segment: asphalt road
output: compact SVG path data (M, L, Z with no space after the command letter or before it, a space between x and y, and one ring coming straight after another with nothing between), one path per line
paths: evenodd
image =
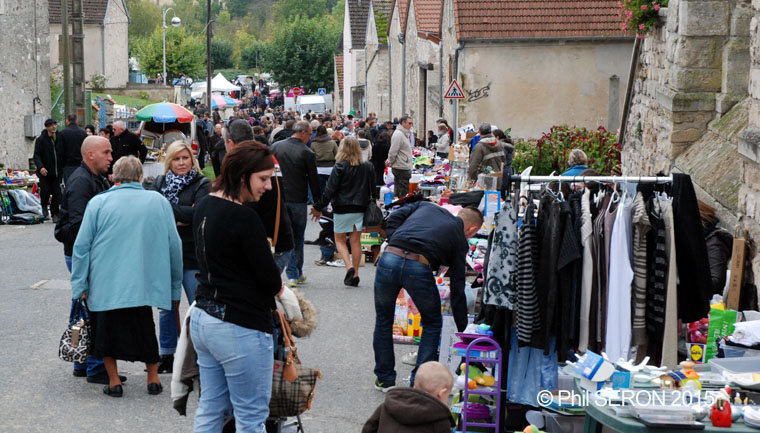
M102 393L103 386L89 383L72 375L72 365L57 359L58 342L67 323L71 296L68 272L64 263L62 245L53 239L53 223L32 226L0 226L0 249L2 256L0 267L0 413L0 431L5 432L190 432L197 403L197 392L190 397L187 417L181 416L173 409L169 391L170 375L161 375L165 393L157 396L147 395L144 364L118 361L119 371L127 376L123 398L111 398ZM307 245L305 249L305 274L309 281L298 289L313 303L318 311L318 327L310 337L297 340L300 356L305 365L322 370L324 379L318 383L312 409L301 416L306 433L331 433L358 432L385 395L373 388L373 362L372 336L374 317L372 284L375 270L371 264L360 270L361 283L358 288L347 288L342 284L343 268L319 267L312 263L320 256L319 247ZM398 378L408 377L411 367L401 363L401 356L413 350L411 346L396 346ZM316 239L320 227L310 220L306 239ZM183 298L182 310L188 306ZM128 254L140 253L126 250Z

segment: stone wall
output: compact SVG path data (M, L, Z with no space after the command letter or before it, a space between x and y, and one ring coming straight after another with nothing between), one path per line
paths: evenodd
M0 162L7 167L22 169L28 169L28 160L33 154L34 139L25 137L24 130L24 116L37 114L43 120L50 116L51 105L50 96L50 55L47 45L49 30L48 5L46 0L5 0L0 8L0 26L3 30L4 37L0 49L0 58L4 64L0 68L0 87L4 95L0 99L0 110L3 114L5 127L0 128ZM43 128L41 124L33 132L39 136Z
M751 268L746 275L760 288L760 258L756 253L756 244L760 237L760 112L760 0L670 0L668 8L660 10L661 23L643 40L634 87L634 92L623 147L623 170L625 174L644 175L662 172L681 171L691 175L699 198L716 207L724 225L730 229L738 226L747 233L750 243Z
M634 94L626 126L623 154L624 171L633 174L653 174L659 172L670 172L675 159L704 135L710 121L723 115L734 105L746 97L749 66L748 42L750 9L748 0L729 1L721 0L670 0L669 7L660 10L661 25L654 28L642 42L633 90Z
M137 98L143 98L143 93L147 93L150 100L174 102L174 97L175 91L173 87L164 86L152 84L147 84L127 83L127 86L123 88L118 87L114 88L105 88L101 93L115 95L122 95Z
M754 274L756 286L760 287L760 258L757 254L757 244L760 239L760 186L760 1L754 0L752 4L752 16L749 27L750 70L749 89L750 103L748 125L747 129L740 134L739 147L739 152L743 157L740 168L741 176L741 186L739 190L739 208L742 227L749 234L752 260L752 270Z
M371 84L367 86L367 103L366 108L368 113L372 112L377 113L381 120L388 119L390 107L389 92L389 76L388 53L388 47L384 45L379 47L373 56L368 59L369 63L367 74L367 81Z

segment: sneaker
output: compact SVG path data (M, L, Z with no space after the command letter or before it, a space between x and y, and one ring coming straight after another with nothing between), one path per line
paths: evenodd
M382 382L378 379L376 378L374 382L374 388L383 392L388 392L389 389L395 388L395 382Z
M297 283L298 284L305 284L307 280L307 278L303 275L302 275L298 278Z
M328 264L328 260L325 258L323 257L313 263L318 266L327 266Z
M297 286L298 282L298 280L294 279L289 279L287 282L287 286L291 288L295 288Z
M337 259L339 260L332 261L328 261L327 264L328 266L344 268L345 266L345 264L343 260L341 259Z

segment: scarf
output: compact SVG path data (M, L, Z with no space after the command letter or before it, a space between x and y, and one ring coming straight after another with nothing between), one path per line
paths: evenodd
M170 170L166 172L164 185L161 189L161 193L173 204L178 204L180 192L193 181L197 174L197 172L194 168L184 175L177 175Z

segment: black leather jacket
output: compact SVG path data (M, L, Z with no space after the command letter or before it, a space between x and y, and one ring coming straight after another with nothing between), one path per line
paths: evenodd
M364 212L370 202L371 197L376 198L374 167L369 161L355 166L350 165L347 161L340 161L335 165L329 178L321 198L313 205L317 209L324 209L331 201L334 213L341 214L359 212Z
M175 221L187 225L181 226L177 226L177 230L182 242L183 258L183 269L198 269L192 228L195 206L201 199L206 197L210 191L210 181L203 174L198 173L191 183L184 188L178 195L178 204L170 203L174 214ZM165 176L159 175L152 184L152 189L160 193L165 183Z
M74 243L81 225L87 204L92 197L110 188L108 180L104 177L93 173L83 161L71 175L66 183L61 205L60 218L55 227L55 238L64 244L64 255L72 256Z

